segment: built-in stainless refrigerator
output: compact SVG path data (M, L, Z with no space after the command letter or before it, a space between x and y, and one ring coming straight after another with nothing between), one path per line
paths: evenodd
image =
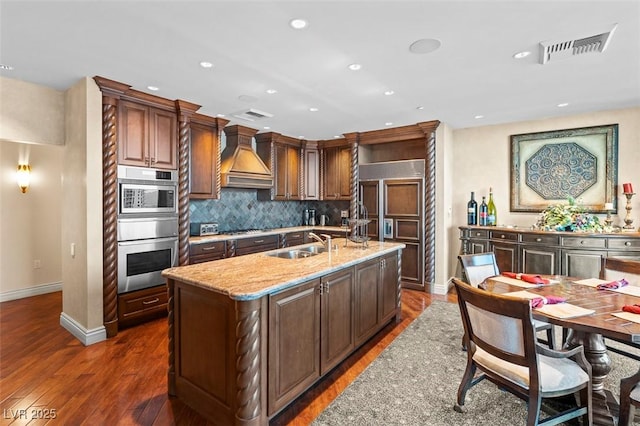
M363 164L359 166L359 200L370 221L367 228L367 233L371 240L403 242L407 247L402 251L401 266L401 277L403 286L409 288L424 289L424 249L425 231L424 227L425 217L424 189L425 181L425 160L403 160L386 162Z

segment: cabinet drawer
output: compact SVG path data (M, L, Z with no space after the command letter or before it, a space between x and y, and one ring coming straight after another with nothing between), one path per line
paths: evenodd
M268 235L266 236L259 236L247 238L238 239L236 243L236 248L240 249L258 246L267 246L274 245L273 249L278 249L278 235Z
M153 316L162 315L167 313L167 308L168 298L166 286L162 285L129 293L118 295L118 315L120 323L124 325L130 325L144 320Z
M471 229L469 232L469 236L470 238L479 239L485 239L489 237L489 232L486 230L481 230Z
M223 255L225 252L225 241L215 241L217 242L202 243L194 244L190 244L189 251L190 256L206 255L210 255L214 256L219 255Z
M592 248L606 248L606 238L573 237L561 237L561 245L564 247L569 247Z
M611 249L622 249L629 248L640 249L640 239L636 239L614 238L610 238L608 241L608 247Z
M513 241L518 241L518 234L516 233L497 231L490 231L490 238L494 240Z
M556 246L559 245L559 236L555 235L526 234L521 234L521 241L524 243L540 244Z

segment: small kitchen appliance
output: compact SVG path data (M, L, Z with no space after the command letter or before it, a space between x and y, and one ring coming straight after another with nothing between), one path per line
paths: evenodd
M349 210L341 210L341 226L345 227L349 226Z
M317 222L316 221L316 210L314 209L309 209L309 221L308 225L311 226L316 226Z
M218 223L190 223L190 236L201 236L218 235L219 231L218 230Z

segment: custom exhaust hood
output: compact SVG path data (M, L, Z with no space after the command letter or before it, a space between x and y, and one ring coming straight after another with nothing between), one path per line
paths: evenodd
M269 169L253 149L251 144L253 136L259 131L257 130L238 125L232 125L224 128L223 130L226 136L226 146L221 155L221 186L224 187L258 189L270 189L273 185L273 175Z

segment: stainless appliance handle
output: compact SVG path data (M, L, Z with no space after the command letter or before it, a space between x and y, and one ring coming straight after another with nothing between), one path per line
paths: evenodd
M160 243L177 241L178 237L168 237L164 238L156 238L141 240L123 241L118 243L119 246L133 246L143 244L147 242Z

